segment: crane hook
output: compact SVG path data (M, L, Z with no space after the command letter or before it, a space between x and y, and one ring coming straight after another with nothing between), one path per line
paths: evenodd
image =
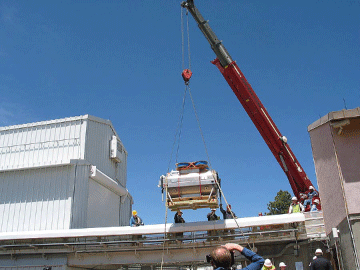
M190 79L192 75L192 73L190 69L184 69L182 73L182 76L184 81L186 85L188 84Z

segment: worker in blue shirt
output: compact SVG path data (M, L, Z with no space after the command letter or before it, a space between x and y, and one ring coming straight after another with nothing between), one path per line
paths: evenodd
M246 267L242 269L247 270L260 270L264 263L264 259L252 251L237 244L229 243L224 246L220 246L214 249L210 254L206 256L207 261L210 262L215 270L230 270L232 265L234 264L234 257L232 253L235 251L238 251L249 260L252 262Z
M304 207L306 208L309 203L310 207L312 204L312 199L315 197L319 196L319 193L315 190L313 186L310 186L309 188L309 192L307 194L307 198L304 202Z
M135 227L144 225L144 223L143 223L141 218L137 215L137 211L135 210L132 211L132 216L130 220L130 225L131 227Z

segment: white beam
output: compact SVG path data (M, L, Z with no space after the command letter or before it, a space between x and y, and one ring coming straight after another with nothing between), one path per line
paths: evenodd
M0 233L0 240L38 239L47 238L65 238L88 237L114 236L131 235L161 234L165 232L169 233L180 232L187 232L213 230L228 229L233 229L237 228L236 221L227 219L229 220L224 220L197 222L177 224L170 223L166 224L148 225L137 227L124 226L120 227L87 228L83 229L57 230L35 231L30 231L10 232ZM266 216L242 218L238 218L237 222L241 228L270 225L291 223L296 222L304 222L305 218L304 214L300 213L290 214Z
M120 185L114 180L96 168L96 166L91 166L91 170L90 177L97 182L113 192L119 196L127 196L128 192L128 190Z

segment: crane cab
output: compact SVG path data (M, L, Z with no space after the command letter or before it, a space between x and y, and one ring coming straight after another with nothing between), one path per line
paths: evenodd
M195 162L184 162L176 164L176 169L160 177L160 185L159 185L166 194L166 203L170 210L175 211L179 209L217 208L218 206L219 189L218 182L220 185L220 180L216 171L210 170L206 161L197 161Z

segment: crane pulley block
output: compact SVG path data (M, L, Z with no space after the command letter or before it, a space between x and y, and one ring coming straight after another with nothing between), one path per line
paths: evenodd
M190 69L184 69L182 73L182 76L185 83L188 83L192 75L192 73Z

